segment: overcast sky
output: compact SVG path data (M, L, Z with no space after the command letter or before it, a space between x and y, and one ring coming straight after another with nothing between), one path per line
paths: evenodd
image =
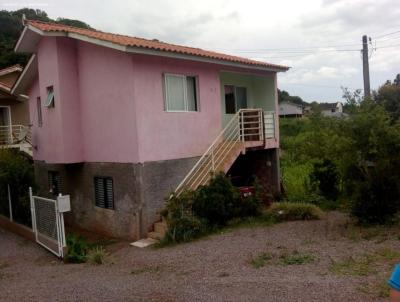
M399 0L259 0L204 0L200 1L184 0L119 0L103 1L87 0L83 1L69 0L0 0L0 9L15 10L25 6L45 10L51 18L63 17L81 20L100 30L148 38L156 38L163 41L214 50L279 64L291 66L289 72L279 75L278 86L293 95L298 95L307 101L315 101L333 102L341 99L341 85L352 89L363 88L362 73L362 63L360 54L362 34L366 34L372 37L372 46L377 49L372 51L370 60L371 86L375 89L388 79L393 79L400 70L400 9ZM399 32L381 37L380 36L398 31Z

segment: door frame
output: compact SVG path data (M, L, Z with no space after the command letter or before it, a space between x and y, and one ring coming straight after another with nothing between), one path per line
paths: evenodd
M7 105L0 105L0 108L4 108L8 109L8 116L10 129L12 128L12 124L11 111L11 106Z

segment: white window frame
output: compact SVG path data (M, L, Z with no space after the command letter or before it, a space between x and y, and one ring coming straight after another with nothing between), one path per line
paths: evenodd
M54 90L54 86L48 86L46 89L47 94L46 96L46 100L44 106L48 108L53 108L54 106L55 99ZM50 102L49 100L49 96L51 92L52 94L52 96Z
M172 74L174 73L165 73L163 74L164 82L163 80L164 86L164 108L165 112L199 112L200 110L199 104L198 81L198 76L194 75ZM184 79L184 96L185 110L169 110L168 107L168 92L167 77L169 76L179 77L183 79ZM191 77L195 79L195 86L196 110L188 110L189 106L187 98L188 97L187 90L187 77Z

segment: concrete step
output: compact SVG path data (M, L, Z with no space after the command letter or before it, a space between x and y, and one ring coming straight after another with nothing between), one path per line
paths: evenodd
M168 228L167 224L164 222L156 222L154 225L154 232L161 233L159 234L165 235L166 232Z
M154 232L150 232L148 233L148 237L153 239L160 240L163 238L163 234L161 234L157 232L153 231Z

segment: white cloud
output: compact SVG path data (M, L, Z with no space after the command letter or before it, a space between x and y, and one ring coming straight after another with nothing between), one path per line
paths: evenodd
M30 0L33 7L46 10L52 18L61 17L79 19L100 30L150 38L155 38L169 42L222 51L234 54L291 66L291 70L285 74L278 75L281 87L308 100L330 101L339 99L341 95L340 86L362 88L362 64L358 50L361 46L361 35L366 34L374 36L400 28L400 7L397 0L309 0L305 1L291 0L270 1L260 0L243 1L239 0L145 0L116 0L107 2L68 0L47 1L48 6L39 6L45 1L39 0ZM399 48L379 48L372 56L370 65L372 86L377 87L387 79L394 78L400 64ZM17 9L27 1L21 0L12 0L13 7L5 7L4 9ZM334 45L349 45L342 48L356 50L347 52L336 52ZM398 35L378 43L377 46L396 44L391 40ZM304 47L310 47L308 53L304 53ZM289 51L281 48L291 48ZM278 48L282 50L269 50Z

